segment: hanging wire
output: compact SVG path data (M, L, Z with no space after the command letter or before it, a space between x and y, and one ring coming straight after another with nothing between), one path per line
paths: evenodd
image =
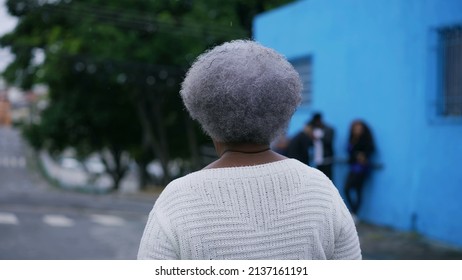
M180 33L184 36L198 37L203 38L205 34L212 36L229 36L235 38L246 37L246 32L240 29L216 24L211 22L207 24L201 24L184 18L181 22L168 21L151 15L141 14L138 12L126 10L122 10L105 6L101 6L71 2L70 4L47 4L39 7L48 12L68 15L71 20L81 21L83 16L90 16L97 21L111 24L118 27L149 32L155 32Z

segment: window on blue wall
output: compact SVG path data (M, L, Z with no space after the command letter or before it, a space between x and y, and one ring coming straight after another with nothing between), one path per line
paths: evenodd
M438 111L440 115L449 116L462 117L462 25L459 25L438 29L438 35L440 58L440 69L441 73L440 80L440 91L438 105Z
M298 73L299 73L303 85L302 98L302 105L308 105L311 103L312 99L312 61L311 57L307 56L308 57L304 57L290 60L290 62Z

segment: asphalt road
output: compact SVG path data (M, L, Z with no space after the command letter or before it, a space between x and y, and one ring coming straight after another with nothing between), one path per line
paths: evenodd
M16 130L0 127L0 259L135 259L140 239L149 213L155 200L154 195L137 195L109 194L103 195L87 194L65 191L49 185L38 173L33 160ZM357 224L364 259L458 259L462 259L462 250L429 240L414 233L401 232L364 223Z
M87 194L65 191L51 186L39 175L26 147L17 131L10 128L0 127L0 259L135 259L140 239L150 210L154 202L155 197L119 195L115 194L103 195Z

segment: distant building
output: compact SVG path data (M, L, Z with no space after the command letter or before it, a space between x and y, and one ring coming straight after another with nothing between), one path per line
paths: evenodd
M405 230L414 230L431 238L462 246L462 49L462 0L365 0L361 1L339 0L307 0L296 2L260 15L254 20L254 36L256 40L283 53L299 71L305 84L304 102L293 118L289 128L289 135L297 132L310 117L313 111L323 111L326 121L336 129L335 149L339 158L346 158L346 145L348 130L351 121L358 118L366 120L372 128L379 149L374 161L384 165L381 169L375 171L365 190L364 204L359 215L362 219L376 224L390 226ZM342 193L344 180L347 168L346 164L337 164L335 168L335 183Z
M8 101L7 92L5 91L0 91L0 126L10 126L11 124L11 113L10 108L11 110L9 99Z

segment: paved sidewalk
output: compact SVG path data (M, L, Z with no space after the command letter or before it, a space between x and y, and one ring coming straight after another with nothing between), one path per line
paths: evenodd
M430 240L415 233L395 231L391 229L372 225L361 222L357 226L359 236L363 255L363 259L376 260L462 260L462 248L456 248L440 243L436 241Z

